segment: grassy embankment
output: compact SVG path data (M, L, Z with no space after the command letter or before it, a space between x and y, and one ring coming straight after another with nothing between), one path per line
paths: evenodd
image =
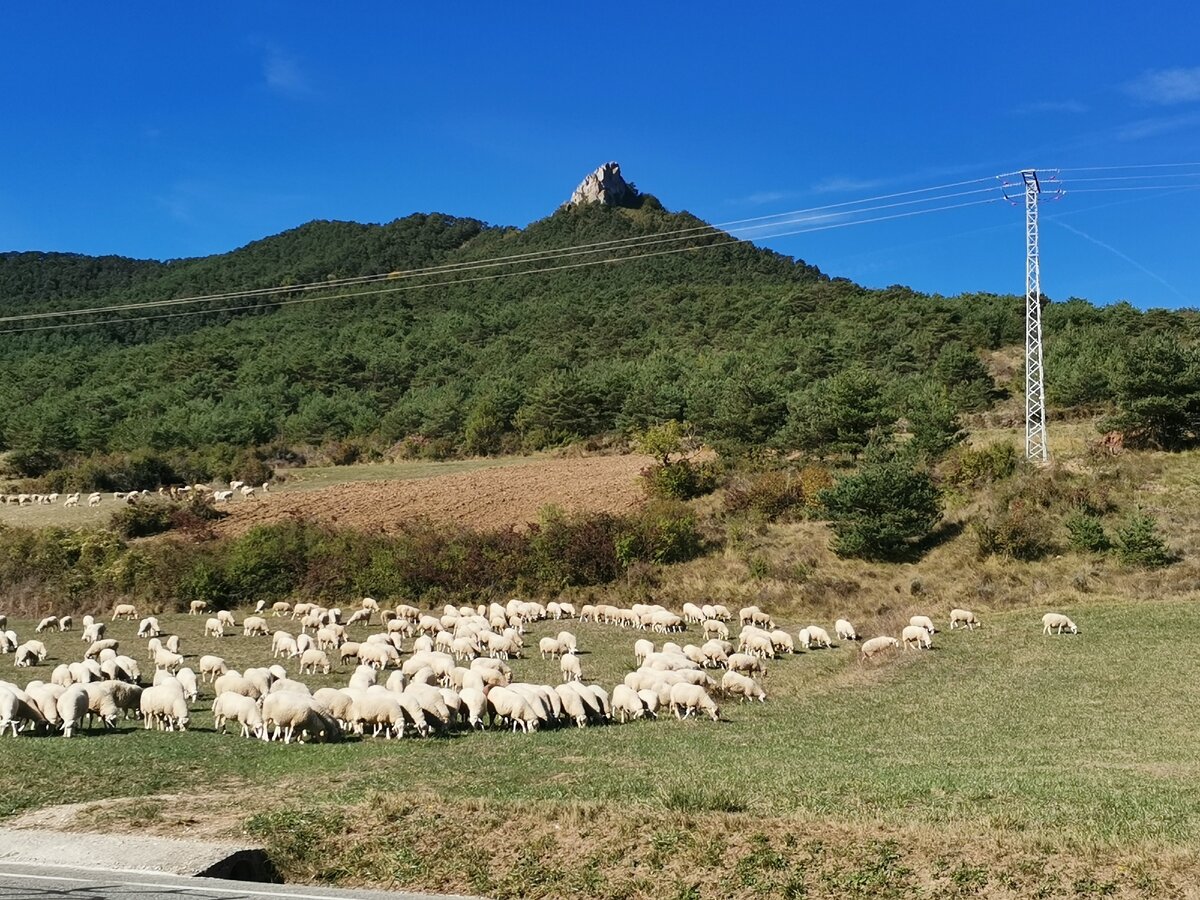
M1185 686L1200 676L1200 629L1187 602L1132 603L1102 596L1066 608L1083 630L1079 636L1043 638L1035 611L989 615L982 631L937 635L934 652L901 654L880 666L858 666L853 647L802 654L772 663L766 705L725 705L721 723L664 721L534 734L458 734L443 738L283 747L210 733L208 712L197 711L191 734L147 733L133 728L71 740L22 736L3 740L4 816L54 803L145 797L81 818L83 828L101 816L121 827L247 833L269 844L289 878L414 886L506 896L953 896L1156 895L1200 879L1200 753L1195 742L1200 712L1185 700ZM576 623L585 675L610 688L631 666L632 633L608 626ZM183 635L185 654L220 652L234 665L266 663L268 639L201 639L202 617L169 616L163 625ZM51 660L20 677L48 677L50 665L82 651L78 633L48 636ZM522 679L556 681L557 665L534 658L512 664ZM111 632L132 648L135 623L116 623ZM309 681L315 685L345 683L343 671ZM528 643L558 626L541 622ZM871 635L878 624L864 615L859 628ZM33 623L13 622L23 636Z

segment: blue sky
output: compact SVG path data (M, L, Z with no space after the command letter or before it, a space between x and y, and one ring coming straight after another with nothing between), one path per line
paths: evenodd
M1194 166L1063 173L1067 196L1043 206L1043 290L1055 299L1129 300L1139 306L1200 306L1200 190L1082 191L1102 188L1200 185L1200 19L1191 4L1167 2L1107 12L1108 3L781 3L436 4L275 2L188 4L130 2L119 4L12 4L0 35L0 247L168 258L221 252L315 218L378 221L434 210L520 226L550 213L586 173L608 159L667 205L718 223L984 178L1023 167ZM1022 211L1002 202L764 240L770 246L871 286L904 284L929 292L1024 291ZM930 193L932 198L993 184L989 181Z

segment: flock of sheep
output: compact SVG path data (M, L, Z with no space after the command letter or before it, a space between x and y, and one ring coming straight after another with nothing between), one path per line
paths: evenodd
M797 651L833 648L829 632L811 624L792 636L755 605L739 610L736 643L730 640L733 615L725 606L684 604L681 615L657 605L614 606L541 603L518 600L475 607L446 606L438 616L405 604L386 610L370 597L348 614L309 603L262 603L238 625L234 613L222 610L205 620L205 637L225 638L241 630L241 640L269 638L270 664L238 672L217 655L199 656L196 670L186 666L179 635L164 635L156 616L141 618L137 631L154 671L146 685L137 658L120 653L120 641L106 635L109 623L83 616L81 640L88 645L79 661L57 665L47 680L32 680L23 688L0 679L0 731L75 734L82 726L114 729L121 718L138 717L146 729L185 731L206 684L211 684L214 726L223 732L235 722L241 735L266 740L332 741L347 735L393 738L457 728L505 727L528 732L550 727L655 718L666 709L678 719L705 715L719 721L718 697L765 703L766 662ZM537 641L542 659L558 659L562 682L553 685L516 682L507 660L524 655L528 624L576 619L662 635L663 645L642 637L633 644L634 668L611 690L584 682L577 637L568 630ZM860 643L860 664L895 648L930 649L936 629L930 617L914 615L898 639L881 635ZM17 669L43 665L48 649L37 637L20 643L0 614L0 651L13 654ZM355 666L346 687L311 689L302 677L331 671L334 661ZM1075 623L1060 613L1043 616L1043 634L1079 633ZM970 610L956 609L950 612L949 628L973 630L982 624ZM34 631L73 631L72 616L46 616ZM860 638L851 622L839 618L834 629L839 641L856 642ZM682 645L666 639L697 626L705 642ZM133 604L114 606L110 621L139 619ZM206 603L195 601L188 613L206 616Z
M216 503L228 502L239 495L245 499L255 499L259 493L269 493L269 482L264 482L259 489L242 481L232 481L228 489L214 489L204 484L164 487L159 487L156 493L146 490L110 493L113 500L134 503L156 496L176 500L185 500L195 495L209 496ZM105 493L97 491L87 495L85 500L82 492L63 494L56 492L42 494L34 493L0 494L0 504L20 507L48 505L56 505L61 498L63 508L78 508L84 501L90 509L99 506L105 499Z

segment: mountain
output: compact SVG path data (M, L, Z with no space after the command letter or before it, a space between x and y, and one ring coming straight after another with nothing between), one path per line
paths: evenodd
M1023 333L1023 299L996 295L928 296L900 286L871 291L794 259L724 237L687 212L671 213L651 194L635 194L619 204L576 201L521 230L436 214L409 216L384 225L316 221L218 256L160 262L46 253L0 253L0 317L300 285L385 273L395 276L365 284L246 297L200 305L105 313L66 320L81 326L0 335L0 448L39 452L23 457L62 461L62 454L153 452L199 459L197 473L247 447L327 446L351 456L403 440L434 453L528 450L671 418L690 419L714 442L802 447L829 396L877 393L889 416L900 416L912 394L933 383L963 409L981 409L996 398L977 354L1020 343ZM1080 300L1047 307L1049 395L1059 403L1102 405L1112 400L1114 356L1132 337L1146 331L1191 334L1196 318L1189 313L1140 313L1125 304L1100 310ZM65 321L33 319L0 327L30 329ZM433 266L452 267L419 279L404 273Z

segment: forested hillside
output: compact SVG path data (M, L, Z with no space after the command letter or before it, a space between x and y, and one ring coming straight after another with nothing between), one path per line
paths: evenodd
M900 287L868 290L776 253L729 241L721 247L508 278L521 268L460 272L449 285L420 287L421 281L374 284L369 295L290 306L266 306L289 295L224 304L255 308L195 315L106 314L81 327L0 334L0 449L11 449L24 475L61 466L65 455L108 453L208 454L227 463L240 448L336 447L351 456L407 439L414 451L441 454L529 450L672 419L691 420L707 440L726 446L768 445L823 454L860 450L863 431L940 409L983 410L1004 394L986 372L979 354L1022 341L1023 298L996 295L928 296ZM36 253L0 254L0 316L302 284L634 238L703 226L690 215L669 213L649 195L634 209L589 205L561 210L523 230L438 215L414 215L383 226L318 221L216 257L160 262ZM1046 307L1048 391L1053 405L1103 411L1145 385L1140 359L1168 360L1163 379L1191 379L1170 389L1197 396L1196 315L1069 302ZM51 323L33 321L0 326L3 330ZM699 230L696 245L718 240Z

